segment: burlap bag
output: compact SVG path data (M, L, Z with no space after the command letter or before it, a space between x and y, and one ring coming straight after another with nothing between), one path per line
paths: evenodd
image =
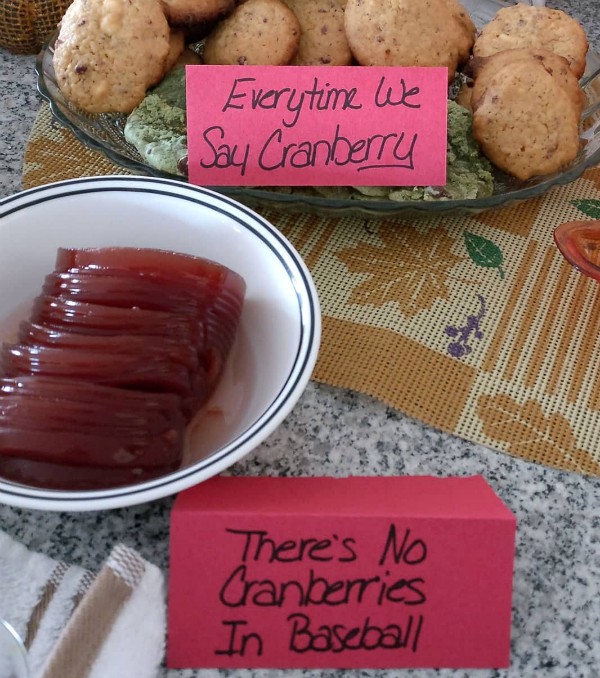
M0 46L16 54L34 54L43 46L49 36L56 28L66 9L70 4L72 0L0 0Z

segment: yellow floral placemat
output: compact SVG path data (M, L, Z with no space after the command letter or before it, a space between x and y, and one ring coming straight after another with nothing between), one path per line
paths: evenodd
M553 244L552 230L561 222L600 216L600 168L592 168L571 185L556 187L540 198L472 216L443 216L428 220L370 220L362 218L327 218L306 214L283 214L261 210L295 245L312 272L322 304L324 336L313 379L368 394L434 427L529 461L600 477L600 287L571 269ZM67 130L54 121L45 103L38 115L25 155L23 188L75 177L131 173L84 146Z

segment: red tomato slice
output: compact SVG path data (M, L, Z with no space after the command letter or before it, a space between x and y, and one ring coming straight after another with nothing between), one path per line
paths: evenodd
M600 220L591 220L589 221L575 221L563 223L554 230L554 238L558 249L569 263L584 274L600 282Z

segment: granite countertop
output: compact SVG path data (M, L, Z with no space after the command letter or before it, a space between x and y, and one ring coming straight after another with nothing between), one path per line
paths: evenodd
M511 669L499 671L406 670L406 674L418 678L452 678L597 678L600 674L600 479L560 472L512 458L430 428L368 397L311 382L287 420L261 445L231 470L234 474L286 476L321 475L462 475L482 474L517 517L518 525L514 583ZM117 542L125 542L167 572L169 520L172 498L124 509L80 514L35 512L0 505L0 528L32 549L71 563L97 570ZM0 49L0 115L3 131L0 137L0 197L19 191L23 151L40 102L35 89L34 56L14 56ZM595 0L549 3L578 17L586 26L592 47L600 52L600 21ZM395 676L399 671L227 671L227 676ZM219 675L219 671L162 671L161 676L170 678Z

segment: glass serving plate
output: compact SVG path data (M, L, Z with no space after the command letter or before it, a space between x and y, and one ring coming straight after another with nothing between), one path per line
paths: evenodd
M580 82L588 100L582 116L581 150L572 165L555 174L521 182L500 172L496 172L494 191L490 197L464 200L437 199L425 201L394 201L387 199L368 200L331 198L297 192L289 193L252 187L211 187L215 191L229 196L252 207L262 207L285 211L300 211L336 216L349 215L375 217L412 216L432 216L451 213L474 213L538 196L554 186L571 182L578 178L586 168L600 162L600 55L589 51L586 72ZM136 149L124 139L126 116L122 114L105 114L89 115L77 109L64 98L57 85L53 64L55 33L41 51L36 62L37 83L40 94L48 101L54 117L73 132L78 139L87 146L102 153L118 166L131 170L134 174L184 180L182 176L164 173L146 164ZM489 21L500 8L515 3L498 0L462 0L478 28Z

